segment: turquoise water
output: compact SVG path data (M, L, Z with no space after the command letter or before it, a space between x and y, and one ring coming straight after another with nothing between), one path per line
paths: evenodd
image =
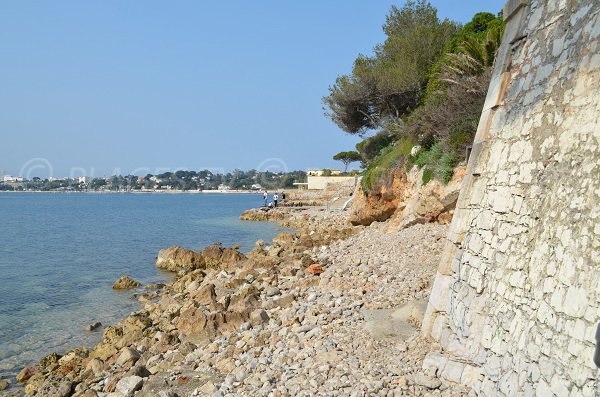
M63 352L73 347L94 344L99 340L101 332L85 332L84 326L97 320L108 326L139 307L131 292L115 292L110 287L119 275L128 274L143 283L168 281L171 275L155 268L154 263L157 251L173 244L198 249L220 240L224 245L241 244L243 250L250 250L257 239L269 240L282 230L272 223L240 222L237 217L244 210L262 203L262 195L228 194L97 194L75 193L0 193L0 378L12 376L22 367L33 363L51 351Z

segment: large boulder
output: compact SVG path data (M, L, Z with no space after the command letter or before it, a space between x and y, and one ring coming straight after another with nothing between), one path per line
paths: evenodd
M183 248L178 246L173 246L159 251L156 263L156 267L175 272L183 271L187 273L198 269L217 268L227 268L245 259L245 256L235 249L223 247L219 245L207 246L202 252Z
M175 272L182 271L182 270L188 272L197 269L203 269L206 267L204 257L201 253L194 250L184 248L177 246L173 246L159 251L156 262L156 267L166 270Z
M207 246L202 252L204 259L206 268L227 268L232 266L245 259L245 256L235 249L231 248L227 248L217 245Z

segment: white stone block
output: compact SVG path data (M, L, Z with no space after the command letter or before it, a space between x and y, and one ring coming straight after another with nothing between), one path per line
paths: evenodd
M454 281L453 277L449 276L442 275L437 272L434 282L430 296L429 301L433 308L437 311L442 312L446 312L449 300L450 287Z
M468 387L474 387L475 383L479 381L482 374L482 371L480 367L476 367L469 365L465 365L464 369L462 373L460 383Z
M554 395L548 384L543 380L540 380L537 385L536 392L536 397L553 397Z
M441 377L451 382L460 383L463 372L465 368L465 364L455 361L449 360L446 364L444 368L441 372Z
M563 310L566 314L570 316L579 318L583 316L588 306L587 291L583 288L572 286L568 288L565 298Z
M425 370L430 369L439 372L444 369L448 361L448 357L440 353L434 352L430 352L424 357L422 368Z
M435 340L439 340L441 336L442 330L446 321L446 316L444 315L437 315L437 316L434 321L433 324L431 331L431 337Z

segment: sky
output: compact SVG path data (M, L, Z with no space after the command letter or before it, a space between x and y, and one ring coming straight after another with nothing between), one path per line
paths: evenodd
M352 150L360 138L344 133L324 115L321 100L338 75L349 73L357 54L370 54L373 47L385 39L381 27L392 4L401 7L404 1L329 0L293 1L258 0L214 1L57 1L0 2L0 174L29 177L100 176L157 173L181 169L227 171L235 169L288 170L341 167L331 157L339 151ZM505 1L433 0L440 18L448 18L465 23L478 11L498 12Z

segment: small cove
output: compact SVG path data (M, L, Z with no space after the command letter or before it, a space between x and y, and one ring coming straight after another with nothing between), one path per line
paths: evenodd
M127 274L143 283L170 281L172 274L155 269L154 262L159 249L174 245L200 250L205 246L217 241L227 246L240 243L242 251L250 250L257 239L270 240L283 229L274 223L238 221L239 214L246 209L261 205L262 196L246 194L106 194L71 193L0 193L0 271L3 276L0 285L0 378L13 377L20 368L33 363L52 351L62 352L80 345L91 346L99 340L102 331L86 332L84 326L97 320L108 326L140 307L130 292L116 292L110 287L119 275Z

